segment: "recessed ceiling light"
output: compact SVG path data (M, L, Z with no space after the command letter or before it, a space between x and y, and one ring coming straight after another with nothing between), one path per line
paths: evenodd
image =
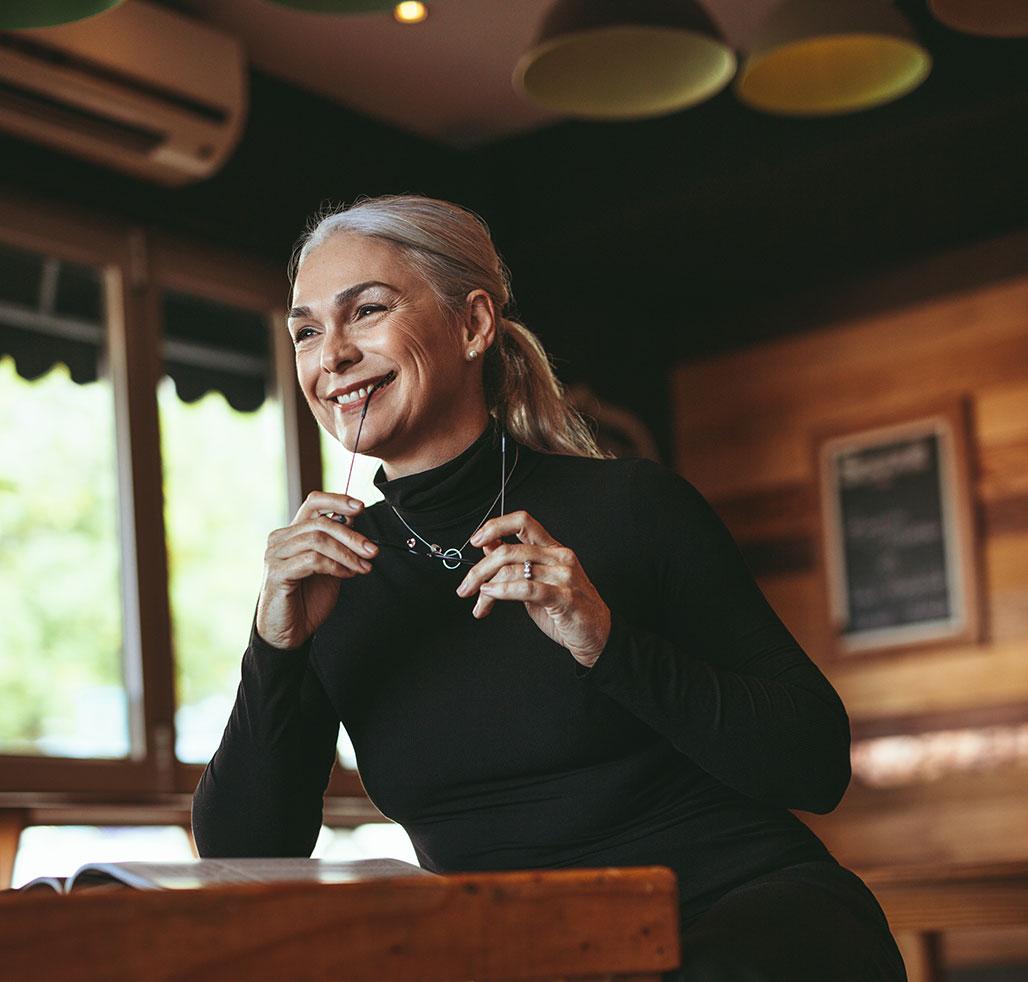
M415 24L424 21L428 15L428 11L426 5L418 0L406 0L397 4L394 8L394 17L396 21L402 24Z

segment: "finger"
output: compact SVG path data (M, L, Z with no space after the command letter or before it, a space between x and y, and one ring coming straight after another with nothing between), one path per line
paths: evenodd
M312 491L308 495L296 513L291 524L295 524L317 518L321 515L335 514L350 519L364 508L364 503L358 498L352 496L322 491Z
M308 552L318 553L356 572L370 572L371 566L367 559L359 555L345 544L340 542L325 529L315 529L292 536L278 543L271 557L280 561Z
M306 557L322 557L345 571L348 576L360 575L370 572L373 568L370 562L355 555L337 544L329 544L325 546L305 546L302 542L284 547L270 560L269 567L276 576L281 576L283 570L291 570L296 568L297 559L302 560ZM310 575L308 571L302 575Z
M308 534L313 532L326 534L336 539L342 544L356 553L369 557L376 556L379 550L378 545L359 532L347 526L322 517L297 525L292 525L281 531L281 538L288 539L304 534Z
M540 523L524 510L520 510L491 519L483 524L470 539L472 545L478 546L501 539L505 535L516 535L521 542L545 546L560 546L559 542L552 537Z
M373 557L378 554L379 548L378 544L365 535L347 525L342 525L336 521L323 516L316 521L316 528L327 532L356 552L367 557Z
M294 582L315 574L325 574L335 576L342 579L351 578L358 575L355 571L343 564L323 554L308 549L291 557L283 563L281 570L283 580Z
M512 600L531 603L542 606L554 606L560 599L560 593L563 588L534 579L533 580L515 579L500 581L492 581L481 588L482 597L473 610L473 616L479 619L487 615L495 602L503 600Z
M480 619L488 615L495 603L495 600L479 589L475 604L472 610L472 615L477 618ZM513 566L506 566L501 568L490 582L495 582L501 579L510 577L515 575ZM473 595L474 590L466 590L465 594L469 596Z
M459 596L469 596L477 590L479 585L493 578L506 566L515 566L522 567L525 561L529 560L540 566L555 564L559 561L558 557L537 546L505 544L488 550L486 556L472 567L456 590Z
M558 595L554 592L564 589L563 576L553 567L541 566L537 576L534 570L532 580L526 580L519 574L500 579L494 579L482 585L472 613L478 620L488 615L497 600L520 600L535 603L545 603Z
M481 619L487 616L490 612L495 603L495 599L480 593L472 610L472 616L477 619Z

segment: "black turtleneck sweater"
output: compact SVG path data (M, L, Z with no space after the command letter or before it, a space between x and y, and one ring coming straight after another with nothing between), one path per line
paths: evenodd
M193 800L193 833L202 856L309 856L315 844L341 720L352 740L365 790L381 812L406 828L423 867L438 872L661 864L676 870L684 918L699 914L727 890L766 872L809 860L835 860L790 808L826 814L840 801L850 779L848 716L836 692L782 624L753 581L730 535L697 490L673 472L646 459L608 460L536 453L508 439L507 468L519 454L506 489L505 511L526 510L575 555L613 614L609 641L592 669L585 669L535 625L520 602L499 600L481 621L471 615L476 598L454 593L469 567L448 570L438 561L383 547L371 573L343 581L335 610L307 644L293 650L275 649L252 630L235 704L220 746L204 772ZM402 544L409 536L390 504L425 538L446 548L465 542L499 489L502 460L492 423L464 453L436 468L388 481L380 468L374 482L386 497L358 516L356 528L381 541ZM464 557L481 559L481 551L467 546Z

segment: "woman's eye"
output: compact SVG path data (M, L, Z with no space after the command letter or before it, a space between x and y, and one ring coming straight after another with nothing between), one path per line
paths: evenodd
M298 343L305 339L305 332L310 331L314 333L312 328L306 327L297 331L294 339L294 343Z
M375 304L364 304L357 307L356 314L358 319L363 317L370 313L387 309L383 305Z

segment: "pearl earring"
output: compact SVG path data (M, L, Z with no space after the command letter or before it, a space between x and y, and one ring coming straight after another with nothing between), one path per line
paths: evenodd
M468 360L472 360L478 356L478 350L472 349L467 356Z

